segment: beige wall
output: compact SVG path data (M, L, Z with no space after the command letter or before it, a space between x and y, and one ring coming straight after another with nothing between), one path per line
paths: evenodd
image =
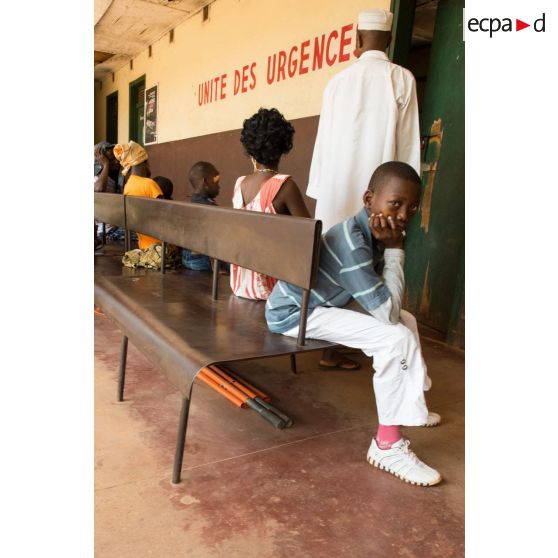
M209 21L203 22L200 12L176 28L173 43L169 43L168 34L152 46L152 58L145 50L133 60L133 71L127 65L115 74L114 83L111 75L95 88L95 142L105 138L106 95L119 90L119 106L118 141L128 141L129 83L146 74L146 88L159 83L159 104L158 125L159 143L241 128L243 119L254 113L260 106L277 107L289 120L319 114L323 89L330 77L352 62L353 56L356 16L359 11L375 7L389 8L390 0L216 0L210 7ZM303 67L309 70L302 75L297 71L292 78L285 71L285 79L267 84L267 58L284 50L287 59L294 46L292 62L299 61L302 47L307 40L304 50L309 56ZM228 75L222 99L200 105L199 85L224 74ZM321 45L321 36L325 34L324 45L334 30L330 40L329 59L337 58L330 67L324 59L322 68L312 71L315 37ZM246 91L234 95L235 71L240 75L245 64L253 69L247 69ZM353 28L345 31L346 44L341 48L342 27L352 24ZM338 63L339 52L350 55L350 61ZM221 96L220 79L218 91Z

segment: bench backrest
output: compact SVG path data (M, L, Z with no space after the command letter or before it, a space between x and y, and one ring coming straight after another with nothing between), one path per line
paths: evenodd
M172 244L205 254L212 258L242 266L288 282L307 290L311 289L316 279L322 222L307 218L269 214L183 202L126 196L126 221L128 229L155 237Z
M117 226L126 229L125 206L124 195L110 193L96 192L94 194L94 215L95 219L101 222Z

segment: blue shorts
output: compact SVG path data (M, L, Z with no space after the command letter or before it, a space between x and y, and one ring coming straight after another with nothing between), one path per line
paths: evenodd
M190 250L184 249L182 251L182 263L185 268L197 271L212 271L211 262L209 257L203 254L193 253Z

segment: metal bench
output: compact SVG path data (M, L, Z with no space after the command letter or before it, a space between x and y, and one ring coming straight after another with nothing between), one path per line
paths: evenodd
M116 276L98 275L95 281L95 301L123 332L118 391L118 401L123 399L126 360L128 338L179 389L183 397L178 430L172 482L180 482L189 408L194 380L199 371L209 365L234 361L258 359L280 355L291 355L291 365L295 354L334 346L327 342L305 339L307 308L310 291L315 282L319 256L321 222L310 219L266 214L183 202L126 197L124 201L126 228L158 238L162 241L203 253L214 259L234 263L289 282L303 290L299 337L295 339L272 333L268 330L264 315L264 302L235 298L228 286L229 277L219 276L218 265L214 265L213 277L207 273L184 270L179 272L152 272L141 275Z

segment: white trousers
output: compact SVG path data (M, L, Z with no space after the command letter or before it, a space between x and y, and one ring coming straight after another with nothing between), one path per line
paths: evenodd
M307 322L306 337L324 340L350 347L361 349L366 355L374 357L373 366L375 371L373 382L379 421L381 425L421 426L426 423L428 412L423 392L431 388L431 384L422 355L416 320L412 314L402 310L399 324L386 324L370 315L345 308L327 307L316 307L308 318ZM283 334L292 337L297 337L299 327L297 326Z

